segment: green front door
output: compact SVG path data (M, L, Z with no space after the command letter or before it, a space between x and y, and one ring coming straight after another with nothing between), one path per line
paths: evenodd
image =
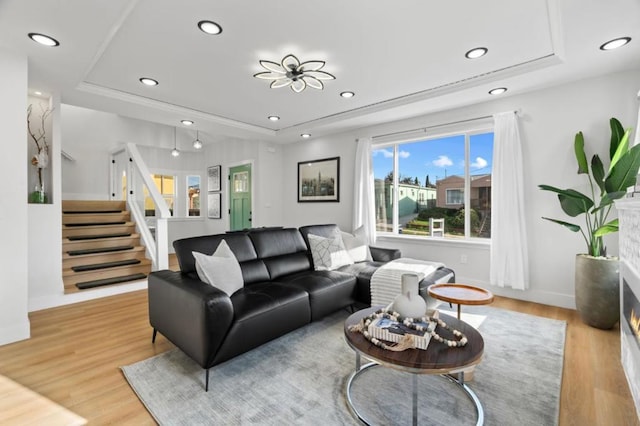
M252 227L251 223L252 219L251 198L251 164L242 165L230 168L230 230L240 230Z

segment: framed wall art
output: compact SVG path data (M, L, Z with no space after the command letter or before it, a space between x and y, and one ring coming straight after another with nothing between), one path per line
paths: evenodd
M215 193L208 193L208 218L215 219L221 219L221 192Z
M340 161L339 157L328 158L310 161L298 162L298 202L339 202L339 183Z
M208 191L221 191L221 165L211 166L207 168L208 182Z

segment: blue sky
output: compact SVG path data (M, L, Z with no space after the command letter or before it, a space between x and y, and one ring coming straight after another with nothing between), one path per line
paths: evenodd
M196 186L199 187L200 185L200 177L198 176L187 176L187 183L188 187L192 187Z
M464 176L464 135L459 135L443 138L402 144L399 148L399 169L402 177L418 177L420 183L424 186L426 175L430 175L430 182L435 183L437 179L442 179L446 176L457 175ZM493 133L485 133L470 136L470 159L471 163L470 174L476 174L491 173L492 167ZM375 178L384 178L393 168L393 147L377 149L373 153L373 165Z

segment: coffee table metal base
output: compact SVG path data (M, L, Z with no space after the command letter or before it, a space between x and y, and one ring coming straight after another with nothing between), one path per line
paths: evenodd
M351 390L353 382L360 374L369 369L375 367L385 367L377 363L371 362L363 366L361 364L360 354L356 353L356 370L350 376L347 382L346 387L347 404L354 415L362 422L367 425L373 424L364 417L354 406L351 394ZM451 374L445 374L441 375L452 383L458 386L467 396L471 400L475 406L477 417L476 426L482 426L484 422L484 411L481 403L477 396L464 382L464 372L459 372L457 378ZM418 424L417 383L418 374L411 372L412 376L412 423L414 426Z

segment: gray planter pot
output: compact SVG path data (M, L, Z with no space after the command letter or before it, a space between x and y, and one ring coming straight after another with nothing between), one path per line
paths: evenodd
M619 262L618 258L593 257L585 254L578 254L576 258L575 271L575 292L577 309L583 322L591 326L602 329L610 329L618 322L620 311L619 286Z

